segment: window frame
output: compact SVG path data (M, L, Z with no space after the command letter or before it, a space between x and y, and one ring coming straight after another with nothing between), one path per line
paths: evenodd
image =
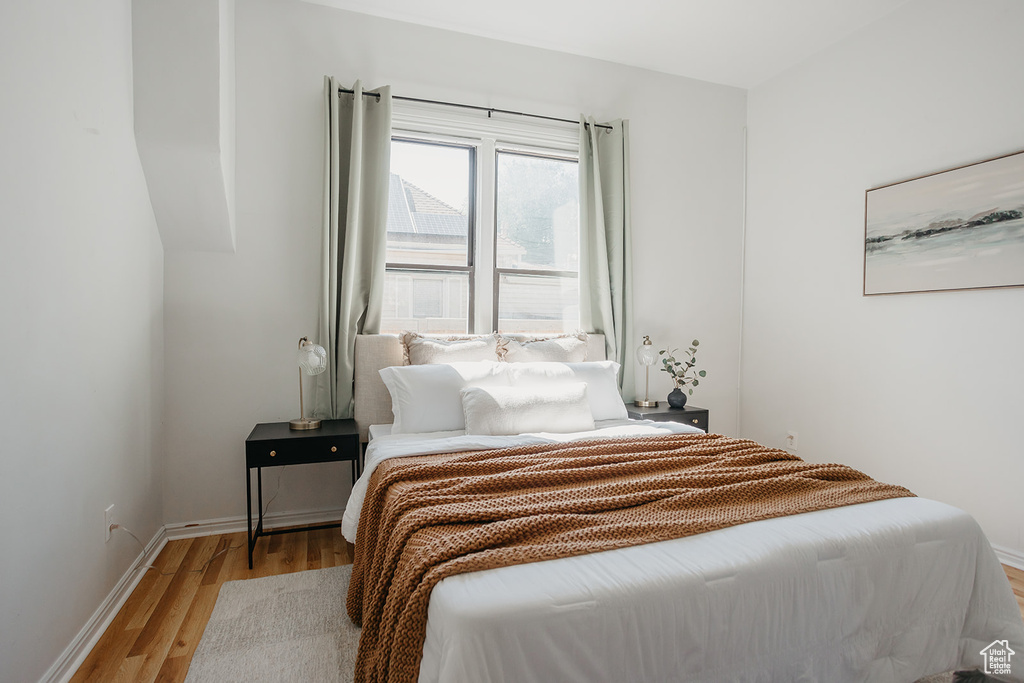
M433 140L426 138L414 138L409 136L413 133L397 134L393 128L390 142L397 142L465 149L469 151L468 182L466 265L462 266L446 264L411 263L394 263L386 260L384 272L404 273L433 272L447 273L452 272L467 273L469 280L467 311L467 331L475 329L474 301L476 272L476 226L478 214L476 192L476 174L478 150L477 146L464 141L444 140Z
M557 270L497 268L497 174L498 154L503 152L579 163L579 128L572 124L526 119L514 121L501 120L483 112L463 110L427 103L396 101L394 105L391 138L395 141L470 149L469 197L467 209L467 265L386 263L387 272L463 272L468 274L469 282L467 318L467 334L486 334L498 331L499 281L503 274L515 275L580 278L578 272Z
M492 203L493 213L491 228L493 247L491 265L492 275L492 298L491 315L492 330L496 332L499 328L499 283L502 274L512 275L573 278L578 280L580 272L549 269L537 269L503 268L497 266L497 246L498 176L497 172L498 162L498 155L502 153L545 159L551 159L575 163L578 165L578 154L573 157L552 152L548 153L509 146L496 145L493 154L493 199Z

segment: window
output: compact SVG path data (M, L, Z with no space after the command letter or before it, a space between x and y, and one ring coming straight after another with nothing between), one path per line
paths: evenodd
M558 332L575 329L579 326L578 258L579 252L577 160L563 145L552 147L513 145L497 137L396 132L392 145L387 237L387 255L382 332L415 331L438 334L481 333L496 330L508 332Z
M465 333L472 328L470 306L473 269L475 160L476 148L466 145L443 144L396 138L392 143L386 249L387 270L385 278L382 331L389 332L408 330L429 333Z
M497 155L496 199L495 320L497 329L508 332L560 332L578 327L579 317L578 267L579 249L577 162L564 159L499 151Z

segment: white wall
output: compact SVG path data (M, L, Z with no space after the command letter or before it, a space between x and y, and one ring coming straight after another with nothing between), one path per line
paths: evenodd
M3 437L0 488L0 680L37 681L64 650L141 551L124 533L104 544L103 509L114 502L119 519L145 541L161 526L162 251L133 138L130 4L127 0L56 1L0 4L0 80L3 84L0 130L0 427Z
M780 447L787 428L799 432L799 455L808 459L842 461L883 480L905 485L920 495L961 506L977 518L994 544L1024 551L1024 447L1019 430L1024 401L1019 385L1024 373L1024 289L954 292L861 297L865 189L1024 148L1024 93L1022 89L1024 5L1016 0L917 0L749 93L749 191L741 431L750 438Z
M661 344L681 344L699 336L709 380L691 400L710 409L713 428L727 432L735 429L743 131L746 104L744 91L567 55L376 18L299 2L252 0L238 4L236 30L237 253L170 253L166 257L167 466L165 520L177 523L244 514L244 439L255 423L297 417L295 346L300 335L315 334L322 176L322 78L326 74L372 86L390 83L395 94L494 106L575 118L581 111L605 119L631 118L634 223L636 252L637 329ZM271 512L341 507L349 491L345 468L327 465L282 470L282 491ZM668 378L655 377L656 396L669 393ZM277 475L269 476L267 489L274 490Z
M132 0L135 136L162 242L166 250L232 251L234 247L234 0Z

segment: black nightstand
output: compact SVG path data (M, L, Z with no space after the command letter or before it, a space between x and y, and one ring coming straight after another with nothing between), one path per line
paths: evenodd
M347 461L351 463L353 483L361 471L360 456L361 452L358 427L353 419L340 420L323 420L321 428L312 430L291 430L288 422L257 424L246 440L246 475L248 530L248 547L249 569L253 567L253 551L257 540L260 536L337 527L337 523L268 531L263 530L262 467ZM257 469L258 510L258 522L254 531L252 522L251 469Z
M658 407L648 408L643 408L630 404L626 405L628 416L632 419L645 419L655 421L672 421L695 426L707 432L709 423L709 413L708 409L687 405L681 409L672 408L664 401L660 401Z

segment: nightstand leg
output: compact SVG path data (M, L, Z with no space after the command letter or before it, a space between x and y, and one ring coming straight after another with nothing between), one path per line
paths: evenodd
M257 467L257 476L258 512L256 532L257 539L259 535L263 530L263 511L264 509L262 499L262 467ZM254 540L254 546L255 544L255 538Z
M248 557L249 569L251 570L253 566L253 549L254 545L252 535L252 521L251 498L251 470L246 466L247 509L248 527L248 534L247 538L248 544Z
M263 514L262 491L262 468L257 466L257 486L258 508L257 526L250 539L249 558L249 567L251 570L253 565L252 558L255 546L263 529ZM250 504L250 520L251 518L251 502Z

